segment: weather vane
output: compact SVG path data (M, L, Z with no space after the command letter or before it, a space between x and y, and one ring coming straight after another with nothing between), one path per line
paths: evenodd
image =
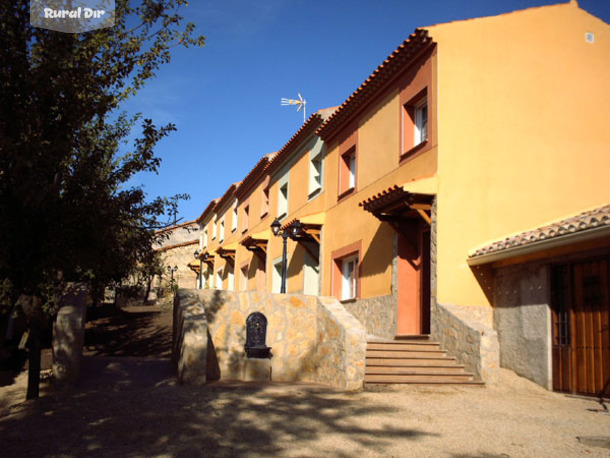
M297 105L297 112L303 109L303 115L304 123L306 120L306 101L299 92L298 95L298 100L292 99L282 98L281 101L281 106Z

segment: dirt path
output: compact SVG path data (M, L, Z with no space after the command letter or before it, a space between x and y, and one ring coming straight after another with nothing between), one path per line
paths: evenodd
M483 388L403 388L353 393L342 393L314 384L268 384L220 383L198 388L179 385L171 373L165 349L155 341L163 341L170 312L152 313L148 315L124 315L127 322L105 316L88 331L83 383L77 389L60 393L48 393L38 401L0 407L0 455L4 457L31 456L70 457L99 456L347 456L539 457L610 456L610 416L601 414L602 406L594 400L568 397L547 391L503 369L500 386ZM106 327L111 345L102 347L101 327ZM149 349L154 356L142 357L143 349ZM1 390L0 399L5 399L7 391ZM136 330L130 328L135 322L140 327Z

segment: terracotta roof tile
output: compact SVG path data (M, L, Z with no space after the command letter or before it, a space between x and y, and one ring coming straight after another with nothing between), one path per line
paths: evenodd
M522 246L549 239L558 238L573 233L590 230L599 227L606 226L610 226L610 205L606 205L544 226L502 239L475 250L469 257L472 258L502 251L510 248Z
M270 163L268 168L270 172L278 168L282 163L299 144L305 138L316 131L325 121L331 117L336 107L331 107L333 108L322 109L311 115L307 121L302 126L278 152Z
M324 123L315 133L326 140L342 125L379 91L385 85L397 75L424 50L432 43L432 38L428 36L428 31L424 29L416 29L369 77Z
M197 219L196 222L200 224L202 224L204 219L214 210L220 199L221 198L216 198L210 202L206 208L202 213Z
M273 159L279 152L272 152L262 157L246 176L239 187L235 192L236 196L240 199L263 177Z

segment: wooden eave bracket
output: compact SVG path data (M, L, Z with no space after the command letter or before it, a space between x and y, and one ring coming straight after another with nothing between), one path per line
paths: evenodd
M321 233L321 228L317 227L304 227L303 231L314 239L317 244L320 245L321 243L320 235Z
M235 250L223 250L218 252L219 256L224 259L229 260L235 261Z
M262 252L265 256L267 253L267 248L268 240L262 239L252 239L246 244L241 243L246 247L247 250L254 252Z

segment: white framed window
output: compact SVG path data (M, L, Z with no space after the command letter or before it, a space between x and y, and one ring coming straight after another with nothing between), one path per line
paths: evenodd
M221 242L224 240L225 232L225 218L223 217L219 225L219 242Z
M222 289L222 269L220 269L216 272L215 287L217 289Z
M354 145L341 155L340 173L339 180L339 195L340 197L345 194L354 190L355 190L357 178L357 153L356 148Z
M281 291L282 269L282 258L279 258L274 261L273 265L272 280L272 292L279 294Z
M309 192L308 194L310 197L319 192L322 188L322 169L323 165L322 156L322 147L317 145L310 152L309 175Z
M261 218L268 214L269 208L269 187L265 187L262 191L261 212L260 217L261 215Z
M427 140L428 136L428 106L426 96L421 101L416 104L413 109L414 135L414 146L416 146L423 142Z
M237 200L235 200L233 205L232 212L232 220L231 231L233 232L237 230L238 224L238 204Z
M206 248L208 244L208 230L207 225L203 232L203 248Z
M217 236L217 218L215 218L213 222L212 229L212 240L215 240Z
M350 189L355 188L356 182L356 157L355 152L348 157L349 162L348 166L349 170L348 185Z
M235 289L235 282L234 269L232 266L227 268L227 290L232 291L236 290Z
M249 226L249 220L250 206L246 204L243 208L243 215L242 228L242 232L246 232L248 230Z
M243 266L242 266L240 270L240 272L239 287L241 291L245 291L247 290L248 282L248 266L247 264Z
M288 177L286 176L279 182L278 199L278 218L280 219L284 217L288 214L288 200L289 196L288 192L289 188Z
M357 298L357 279L358 257L357 255L352 255L341 260L341 300L347 300Z

